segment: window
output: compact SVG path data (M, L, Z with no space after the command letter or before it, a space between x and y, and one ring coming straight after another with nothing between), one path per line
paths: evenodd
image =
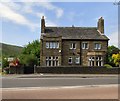
M60 43L56 42L56 48L59 48L59 44Z
M59 42L46 42L46 48L54 49L57 48L58 50L59 46Z
M56 48L56 43L54 41L52 44L52 48Z
M88 49L88 43L84 42L83 44L82 42L82 49Z
M76 49L76 43L71 43L70 49Z
M90 58L89 56L88 65L91 66L103 66L103 60L102 56L91 56Z
M94 66L94 61L95 61L94 57L89 57L89 66Z
M50 42L50 48L53 48L53 44L54 43Z
M96 66L103 66L102 56L101 58L101 56L97 56L96 59Z
M49 66L49 57L46 57L46 66Z
M59 62L58 57L54 56L49 56L51 57L46 57L46 66L59 66Z
M79 64L80 62L80 57L77 57L75 61L76 64Z
M56 57L56 61L55 65L58 66L59 66L59 62L58 57Z
M97 43L95 43L95 49L101 49L101 44Z
M46 42L46 48L49 48L49 42Z
M68 63L71 64L72 64L72 57L69 57Z

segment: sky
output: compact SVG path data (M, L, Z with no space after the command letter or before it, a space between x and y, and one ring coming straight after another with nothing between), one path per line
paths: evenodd
M28 44L28 42L32 42L33 40L40 39L41 23L41 17L44 16L45 16L46 26L57 26L61 27L65 26L66 27L70 27L73 25L79 27L97 27L97 23L98 19L102 16L104 18L105 26L105 35L110 39L109 44L109 45L113 45L118 46L118 6L114 5L113 2L49 2L45 1L47 2L1 2L0 7L1 16L0 20L2 28L0 29L2 34L2 38L0 41L4 43L20 46L24 46Z

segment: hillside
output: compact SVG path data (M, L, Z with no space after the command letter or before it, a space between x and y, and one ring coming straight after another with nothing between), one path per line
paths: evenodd
M2 51L2 56L7 56L5 57L12 56L18 56L22 51L23 47L12 45L1 43L0 44L0 54Z

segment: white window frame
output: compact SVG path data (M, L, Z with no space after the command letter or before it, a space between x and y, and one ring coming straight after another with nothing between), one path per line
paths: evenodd
M49 48L52 49L53 47L52 48L53 44L51 41L49 44Z
M46 57L46 66L49 66L49 57Z
M73 47L75 44L75 48L74 46L73 49L77 49L76 48L76 43L73 43Z
M103 60L102 62L103 58L102 56L97 56L95 57L99 59L96 59L96 62L98 62L98 65L95 66L103 66Z
M93 65L94 60L95 62L95 58L96 57L93 56L89 57L88 61L89 65L90 66L94 66L96 64ZM93 58L94 58L94 59L93 60Z
M75 62L76 64L80 64L80 57L76 57Z
M46 46L47 50L48 48L53 49L58 49L59 47L59 42L53 42L49 41L51 42L46 42Z
M52 48L54 48L55 50L56 46L56 42L52 42Z
M59 57L58 56L49 56L49 57L46 57L46 66L59 66ZM54 61L54 65L53 65L53 61ZM55 57L53 58L53 57ZM51 63L51 64L50 63ZM50 65L49 64L50 64Z
M56 47L58 50L59 46L59 42L56 42Z
M101 44L99 43L95 43L94 47L95 45L94 49L99 50L101 49Z
M59 66L59 57L55 57L56 61L56 66Z
M46 42L46 47L48 50L49 46L49 42Z
M72 57L69 57L68 61L69 64L72 64ZM70 59L71 61L70 63L69 61Z
M88 49L89 47L88 42L82 42L82 49ZM86 46L87 44L87 48Z
M70 48L70 49L76 49L76 44L77 43L71 43ZM74 44L75 46L74 48L73 48Z

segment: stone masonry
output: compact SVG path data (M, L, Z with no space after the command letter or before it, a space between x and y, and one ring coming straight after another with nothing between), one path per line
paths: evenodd
M109 40L105 34L104 36L104 19L101 17L98 21L98 26L96 27L73 27L75 26L69 27L46 27L45 25L45 21L44 17L42 17L41 22L41 42L40 61L40 66L102 66L105 64L106 60L106 55L108 44L108 40Z

